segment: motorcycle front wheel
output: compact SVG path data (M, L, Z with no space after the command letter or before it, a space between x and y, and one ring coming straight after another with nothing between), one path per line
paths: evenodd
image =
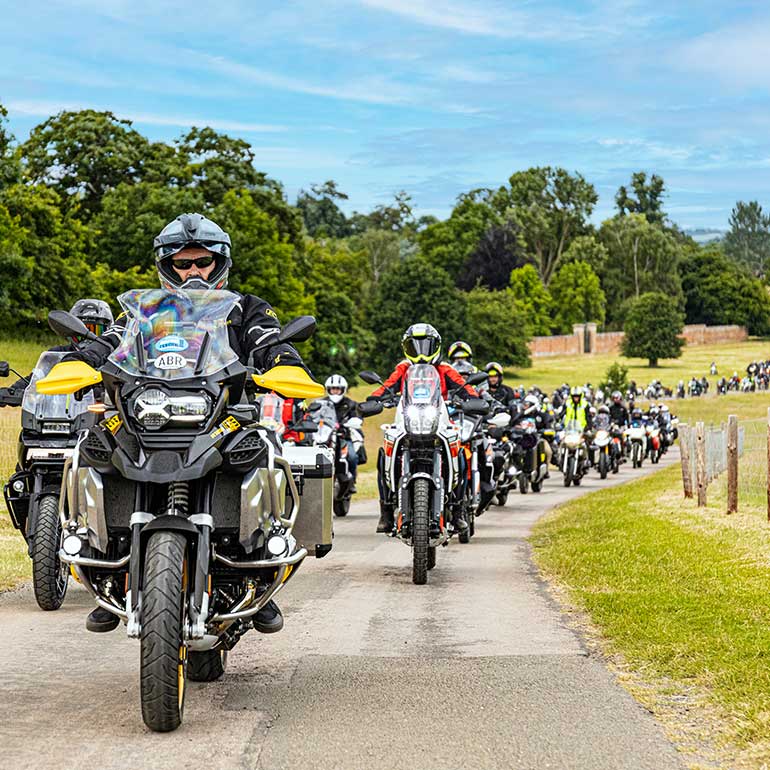
M154 732L167 732L177 729L182 723L187 674L187 649L184 640L186 542L183 536L175 532L159 531L152 534L148 540L145 558L142 600L141 652L140 659L140 696L144 722Z
M43 610L50 611L59 609L64 601L68 586L69 571L67 565L61 562L58 555L61 536L61 524L59 516L58 499L55 495L45 495L39 498L36 523L32 535L32 559L34 595L38 605Z
M350 506L350 497L345 499L338 499L334 500L333 504L334 514L339 517L344 517L348 515Z
M569 487L571 485L575 472L576 459L573 455L567 458L566 466L564 471L564 475L563 482L565 487Z
M524 473L522 473L519 478L519 490L521 494L527 494L529 490L529 480L528 476Z
M598 465L600 477L602 480L606 479L608 472L608 457L605 452L601 452L599 459Z
M413 490L412 545L413 566L412 575L413 583L417 585L424 585L427 581L429 550L429 532L430 494L429 479L419 478L414 481Z

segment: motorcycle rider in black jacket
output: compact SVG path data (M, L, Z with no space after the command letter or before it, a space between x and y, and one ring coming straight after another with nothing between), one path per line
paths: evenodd
M198 213L187 213L181 215L165 226L153 242L160 283L163 288L170 290L222 290L226 288L232 262L230 252L230 236L217 224ZM298 366L308 371L298 353L290 344L277 342L281 327L277 315L269 303L253 295L239 294L239 300L228 318L229 344L243 364L254 366L264 371L278 365ZM69 354L63 359L83 361L96 369L104 365L121 340L125 329L126 315L122 314L102 335L85 348ZM271 600L252 618L255 629L263 633L273 633L282 630L283 618L277 605ZM106 610L97 607L88 617L87 629L98 632L112 631L118 624L120 618Z
M515 394L513 389L503 383L504 376L502 366L498 363L493 361L486 364L484 370L488 375L488 388L486 392L497 401L506 406L510 406L511 402L515 400Z
M629 423L629 412L622 400L622 394L617 390L612 393L612 402L609 407L610 415L612 422L620 427L626 427Z

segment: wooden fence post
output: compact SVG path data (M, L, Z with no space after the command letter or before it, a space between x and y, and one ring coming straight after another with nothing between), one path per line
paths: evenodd
M768 408L767 413L767 520L770 521L770 408Z
M727 440L727 513L729 514L737 512L738 506L738 420L736 415L729 415L728 419Z
M706 461L706 434L704 422L700 421L696 423L696 473L697 495L697 503L698 507L704 507L707 503L707 489L708 483Z
M693 498L693 484L691 460L690 447L690 441L691 429L689 425L685 424L681 424L678 429L679 433L680 460L681 464L683 486L685 498Z

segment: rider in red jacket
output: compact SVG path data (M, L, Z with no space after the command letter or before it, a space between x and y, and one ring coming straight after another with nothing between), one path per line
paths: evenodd
M452 366L439 362L441 355L441 338L437 330L430 324L420 323L409 326L402 338L402 348L406 359L400 363L383 384L370 395L367 400L385 400L393 394L401 394L405 373L412 364L432 364L437 370L440 376L442 396L445 400L451 395L458 395L463 399L478 398L480 394L471 386L466 384L463 378ZM394 525L394 505L391 494L385 481L384 452L381 448L378 459L378 483L380 494L380 517L377 528L377 533L390 533ZM458 510L454 518L454 525L459 531L468 527L462 512Z

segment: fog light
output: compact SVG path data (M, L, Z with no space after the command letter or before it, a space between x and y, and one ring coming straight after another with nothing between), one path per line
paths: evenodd
M286 539L281 535L276 534L268 538L267 543L267 549L271 556L278 557L283 555L287 551L288 543Z
M23 481L19 479L19 480L14 481L12 487L15 492L20 493L24 491L25 485Z
M79 554L83 544L81 540L77 535L71 534L64 538L62 546L66 554L70 556L75 556Z

